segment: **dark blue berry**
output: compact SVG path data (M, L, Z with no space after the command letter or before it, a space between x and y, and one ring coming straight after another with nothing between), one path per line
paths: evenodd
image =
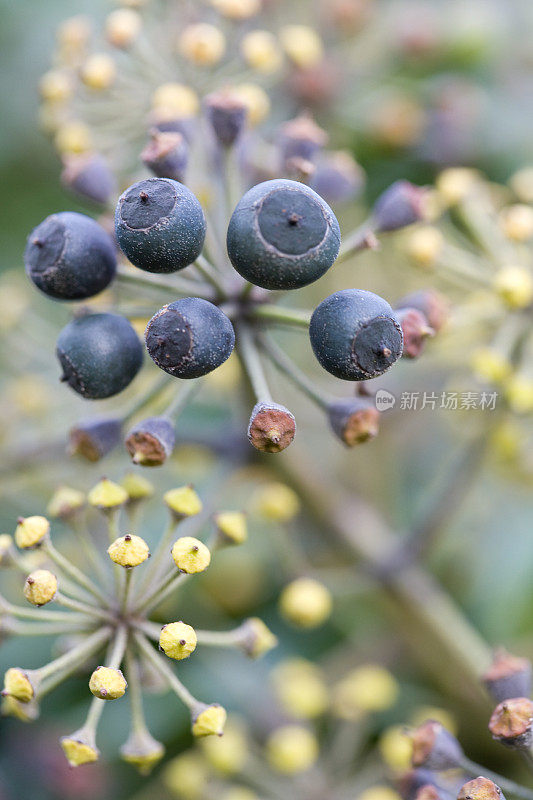
M341 379L358 381L373 378L386 372L401 355L403 343L402 329L390 305L381 297L365 290L350 289L336 292L321 302L312 314L309 331L312 348L319 362L328 372Z
M83 214L72 212L61 212L48 217L34 229L28 238L24 256L26 272L35 285L47 295L59 300L76 300L89 298L104 290L116 275L116 256L112 240L107 232L91 218Z
M69 322L61 332L57 342L57 355L63 370L62 380L66 381L72 389L84 397L90 399L102 399L117 394L127 387L141 367L143 358L143 349L138 337L128 320L118 315L104 313L85 315Z
M175 431L173 423L169 418L161 416L147 418L141 421L130 430L126 438L125 443L134 463L144 466L161 466L173 451L175 443Z
M119 444L122 434L122 423L120 419L108 417L97 417L78 422L69 432L69 450L71 455L79 455L89 461L96 462L105 456Z
M131 263L143 270L154 273L170 273L184 268L194 262L202 251L206 230L205 218L198 200L186 186L170 178L151 178L132 185L119 197L115 217L115 230L118 244Z
M150 356L160 369L178 378L197 378L210 372L218 367L229 358L234 348L235 336L231 321L218 307L201 298L190 297L178 300L165 306L151 318L146 329L145 335L146 345Z
M61 175L62 184L83 200L100 205L106 205L116 193L116 182L108 163L103 157L97 154L72 156L67 160Z
M217 142L224 147L231 147L238 140L245 128L247 116L247 108L240 98L229 90L220 90L209 95L205 98L204 105L206 116Z
M227 235L227 247L230 260L237 271L245 278L256 285L269 289L295 289L306 285L320 278L333 264L338 254L340 242L340 230L336 217L325 201L310 188L295 181L280 179L260 183L247 192L238 204L231 218Z

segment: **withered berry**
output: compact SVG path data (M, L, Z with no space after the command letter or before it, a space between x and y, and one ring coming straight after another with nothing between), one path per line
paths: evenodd
M144 466L159 466L163 464L173 451L175 440L175 432L173 423L169 418L162 416L146 418L134 426L127 435L125 443L134 463Z

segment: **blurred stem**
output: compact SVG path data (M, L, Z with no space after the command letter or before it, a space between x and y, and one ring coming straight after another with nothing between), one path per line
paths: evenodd
M257 402L272 402L272 397L264 371L260 356L251 331L248 326L241 324L237 329L238 353L244 370L252 387Z
M108 622L113 620L113 617L108 613L96 607L78 601L65 595L58 591L54 597L54 601L63 606L82 613L89 617L95 617Z
M265 305L255 306L249 313L254 319L264 320L272 323L303 328L308 328L310 323L311 316L311 312L274 305Z
M147 591L152 589L159 576L163 559L168 555L168 551L179 522L173 515L171 515L165 528L155 551L150 560L143 580L138 587L137 593L140 598Z
M122 284L140 287L144 289L148 288L168 294L169 292L173 295L179 294L189 296L197 296L209 300L213 299L213 289L209 286L200 284L182 277L175 277L170 281L153 276L149 273L145 273L137 275L119 268L116 278L117 282Z
M343 262L356 253L366 249L374 249L379 245L372 227L371 218L364 222L343 240L337 259L335 263L338 264Z
M100 602L106 603L106 599L99 587L89 578L56 549L49 539L42 544L42 549L46 554L60 569L91 594Z
M170 384L172 379L166 375L164 376L158 376L145 393L138 397L129 410L122 419L123 424L126 424L132 420L138 413L153 402Z
M41 681L51 677L53 674L58 672L73 671L81 665L101 648L105 641L109 639L112 633L112 627L105 627L98 630L78 645L59 657L40 668L36 671Z
M270 337L264 336L259 336L258 338L260 345L277 368L283 373L305 394L317 405L323 409L327 409L328 405L328 401L315 387L313 381L306 376L286 354Z
M139 670L139 665L137 661L134 657L131 648L128 645L125 656L126 678L128 683L128 695L130 704L131 714L132 731L138 734L147 733L148 731L144 715L142 700L142 691Z

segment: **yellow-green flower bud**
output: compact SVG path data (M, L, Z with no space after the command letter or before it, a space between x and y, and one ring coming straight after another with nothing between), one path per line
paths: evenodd
M226 42L223 33L217 28L210 24L201 22L193 25L186 26L181 33L178 42L178 47L181 54L184 58L198 66L213 66L219 62L223 56L226 48Z
M425 269L432 268L444 249L444 239L443 235L437 228L430 226L423 226L409 232L404 239L404 249L408 257L417 265Z
M99 666L92 673L89 683L89 689L94 696L105 700L111 700L120 698L124 695L127 687L127 683L121 670L103 666Z
M294 625L306 628L313 628L322 624L330 615L332 608L332 599L329 590L317 580L309 578L299 578L287 585L281 594L279 604L281 614Z
M220 772L226 775L236 774L242 770L248 757L248 746L244 726L236 720L229 717L222 737L208 737L201 740L202 751L210 765Z
M2 696L10 696L23 703L29 702L35 695L35 688L30 678L29 672L15 667L7 670L4 676L4 688L2 692Z
M116 75L116 66L112 57L105 53L93 53L84 63L81 70L81 77L86 86L94 90L99 91L108 89L112 84Z
M250 658L255 659L260 657L278 645L277 638L260 618L253 617L246 620L241 627L243 636L241 646L243 650Z
M173 793L185 800L199 800L204 794L208 779L208 773L204 761L198 752L190 751L182 754L168 762L163 774L163 780L167 788Z
M188 517L194 516L202 511L202 502L197 494L191 486L184 486L167 491L164 496L164 500L167 506L173 515L177 520L182 520Z
M527 242L533 235L533 210L530 206L522 204L515 204L504 209L500 215L500 225L506 237L517 242Z
M512 371L512 366L508 359L503 356L495 349L488 347L483 347L475 350L472 356L472 367L477 377L484 381L497 384L504 382L510 375Z
M148 546L144 539L135 535L126 534L125 536L117 538L109 547L107 551L112 561L121 566L127 568L132 568L137 566L144 562L150 555Z
M14 549L13 546L13 539L10 535L6 534L0 534L0 566L10 566L13 562Z
M164 625L161 629L159 640L159 648L169 657L178 660L183 660L189 657L196 647L197 643L196 633L192 627L180 621L171 623Z
M28 702L23 703L8 695L3 697L0 707L0 714L3 716L11 716L23 722L31 722L35 720L39 717L40 710L37 702L34 698Z
M166 83L159 86L155 91L152 97L152 107L157 113L158 120L165 119L186 119L196 116L199 110L200 103L198 97L192 88L180 83Z
M192 732L195 737L201 737L213 735L222 736L224 732L224 727L226 722L227 714L226 710L218 704L205 705L199 703L199 707L192 712Z
M260 0L210 0L213 7L222 15L231 19L238 20L242 20L247 19L255 15L259 12L261 7Z
M73 88L71 76L66 71L60 70L50 70L41 77L39 84L40 94L44 101L55 104L64 103L71 97Z
M61 737L60 743L69 764L74 767L89 763L96 762L99 758L100 753L96 746L93 734L82 729L69 736Z
M138 732L132 732L129 738L120 749L120 754L122 759L136 767L141 775L148 775L163 756L165 752L164 745L155 739L146 730L142 730Z
M254 30L244 36L241 43L241 52L246 63L253 69L266 74L274 72L279 69L282 63L282 55L277 43L277 41L273 34L266 30Z
M305 69L317 65L322 59L324 55L323 45L319 35L313 28L305 25L294 24L282 27L280 31L280 40L285 51L290 60L298 67Z
M439 174L436 181L436 188L439 195L446 205L451 206L455 205L465 199L480 180L479 173L472 169L468 168L448 168Z
M55 491L47 507L47 514L53 518L67 519L83 508L86 502L86 498L84 493L68 486L60 486Z
M149 498L153 495L155 490L153 484L143 476L135 473L127 473L121 481L121 485L127 493L128 497L128 502L138 502Z
M514 309L525 308L531 304L533 300L533 276L528 268L518 266L507 266L498 271L493 281L494 289L508 307Z
M329 699L328 692L321 669L311 662L304 659L294 658L281 663L273 672L273 680L276 693L283 708L293 717L297 719L315 718L325 712L328 705Z
M105 22L105 35L110 44L118 48L123 49L128 48L138 37L142 28L142 19L139 13L131 9L116 9L108 15Z
M520 414L528 413L533 411L533 380L526 376L518 374L513 376L507 381L505 394L510 407L515 413Z
M272 767L279 772L290 775L302 772L310 768L317 759L319 750L316 738L307 728L297 725L286 725L274 731L270 736L267 742L267 757Z
M408 771L411 766L413 750L413 743L408 731L404 725L395 725L386 729L379 740L379 749L383 760L387 766L394 770L404 772Z
M91 32L91 22L89 18L83 15L77 15L63 20L57 29L56 35L59 45L74 50L82 49L88 42Z
M199 540L193 537L188 536L177 539L172 548L172 557L176 565L182 572L190 574L198 573L203 571L210 565L211 555L209 549Z
M287 522L294 518L298 513L300 509L300 503L298 497L294 491L282 483L269 483L260 489L256 495L255 500L256 511L268 520L279 522Z
M397 700L399 689L397 682L392 674L385 668L379 665L368 664L360 667L352 671L335 686L333 692L333 710L336 715L344 719L353 720L367 713L382 711L391 707Z
M247 523L245 514L241 512L221 512L215 515L214 520L218 531L222 539L226 543L238 545L244 543L248 539Z
M58 584L56 576L51 571L40 569L30 573L26 579L23 591L26 600L36 606L42 606L53 600L57 592Z
M247 109L247 121L251 127L255 127L265 120L269 115L271 106L269 97L263 88L253 83L244 83L232 87L232 93L240 100L244 103Z
M120 507L128 501L128 494L125 488L103 477L90 491L88 495L88 501L90 505L99 509L104 512L110 511Z
M358 795L358 800L401 800L401 796L392 788L386 785L377 785L368 788Z
M257 794L256 794L251 790L245 787L239 786L233 786L223 793L220 800L260 800Z
M525 167L514 173L509 182L512 189L518 198L520 200L524 203L533 203L533 167Z
M50 530L50 524L46 518L42 516L33 516L25 518L20 518L15 532L15 541L18 547L22 549L34 548L42 544L45 539L49 534Z

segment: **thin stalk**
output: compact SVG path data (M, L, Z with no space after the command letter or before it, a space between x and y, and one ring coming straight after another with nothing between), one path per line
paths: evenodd
M175 420L180 416L199 390L202 384L201 377L186 381L186 386L180 388L171 402L164 411L164 415Z
M159 576L163 560L169 554L170 545L178 525L178 522L172 514L154 552L151 557L143 579L138 588L137 595L142 598L143 594L152 590L152 586L157 580Z
M272 401L272 396L265 375L259 354L252 334L249 328L244 325L240 325L237 330L238 348L238 353L256 398L257 402L265 401L266 402Z
M226 289L223 281L214 268L204 256L200 255L193 264L201 274L216 290L220 295L225 296L226 292Z
M55 596L54 600L60 605L82 613L90 617L94 617L108 622L114 620L111 614L91 605L86 604L69 597L58 591Z
M59 623L33 623L15 622L8 632L20 636L44 636L61 635L67 633L79 633L77 632L90 633L97 623L86 619L84 623L69 623L65 622Z
M327 409L329 404L328 399L316 389L313 381L304 374L275 342L265 336L260 336L258 340L261 347L266 353L275 366L283 373L305 394L317 405L323 409Z
M141 410L150 405L154 400L158 398L171 382L171 379L165 375L162 377L158 376L158 377L144 394L137 398L122 420L125 425L132 420Z
M87 621L87 615L65 613L60 611L52 611L44 608L40 609L20 607L12 604L0 597L0 611L8 615L23 619L36 620L52 622L74 623L78 622L82 623Z
M130 705L132 731L138 734L147 732L147 727L144 715L142 700L142 690L139 671L139 665L133 655L132 649L129 645L126 649L125 658L126 677L128 684L128 694Z
M48 556L61 570L72 578L76 582L101 602L106 602L106 599L99 587L70 561L58 551L49 539L42 546L43 550Z
M163 675L170 687L178 697L189 709L192 713L200 704L196 699L180 681L166 662L154 649L147 640L143 634L135 633L134 635L135 641L139 649L152 664L159 673Z
M213 291L211 287L197 283L182 277L174 277L172 281L162 280L148 274L137 275L118 269L116 278L119 283L138 287L147 288L168 294L169 292L173 295L179 294L189 296L198 296L209 300L213 299Z
M162 579L160 585L148 597L143 600L141 605L136 608L136 613L144 612L148 613L154 608L161 604L165 599L187 580L191 576L184 573L178 572L176 575L174 571Z
M375 249L378 245L377 239L375 233L372 228L372 221L369 219L364 222L350 234L345 238L340 248L339 254L335 263L341 263L356 253L366 249Z
M111 627L106 626L98 630L81 643L64 654L35 671L41 680L51 677L54 673L70 668L75 669L101 648L102 645L110 638L112 631Z
M461 768L473 777L479 775L489 779L495 783L505 792L516 796L525 800L533 800L533 790L530 790L502 776L487 769L487 768L472 761L465 756L460 763Z
M121 611L123 615L126 611L128 606L129 596L131 591L131 587L133 575L133 570L134 569L130 568L125 570L125 575L123 589L122 599L121 604Z
M77 539L87 558L92 564L100 579L106 581L108 576L101 558L95 546L90 532L84 520L78 514L71 519L69 524Z
M270 323L308 329L311 317L311 312L295 309L272 305L261 305L254 308L250 311L250 316L256 319L263 320Z

